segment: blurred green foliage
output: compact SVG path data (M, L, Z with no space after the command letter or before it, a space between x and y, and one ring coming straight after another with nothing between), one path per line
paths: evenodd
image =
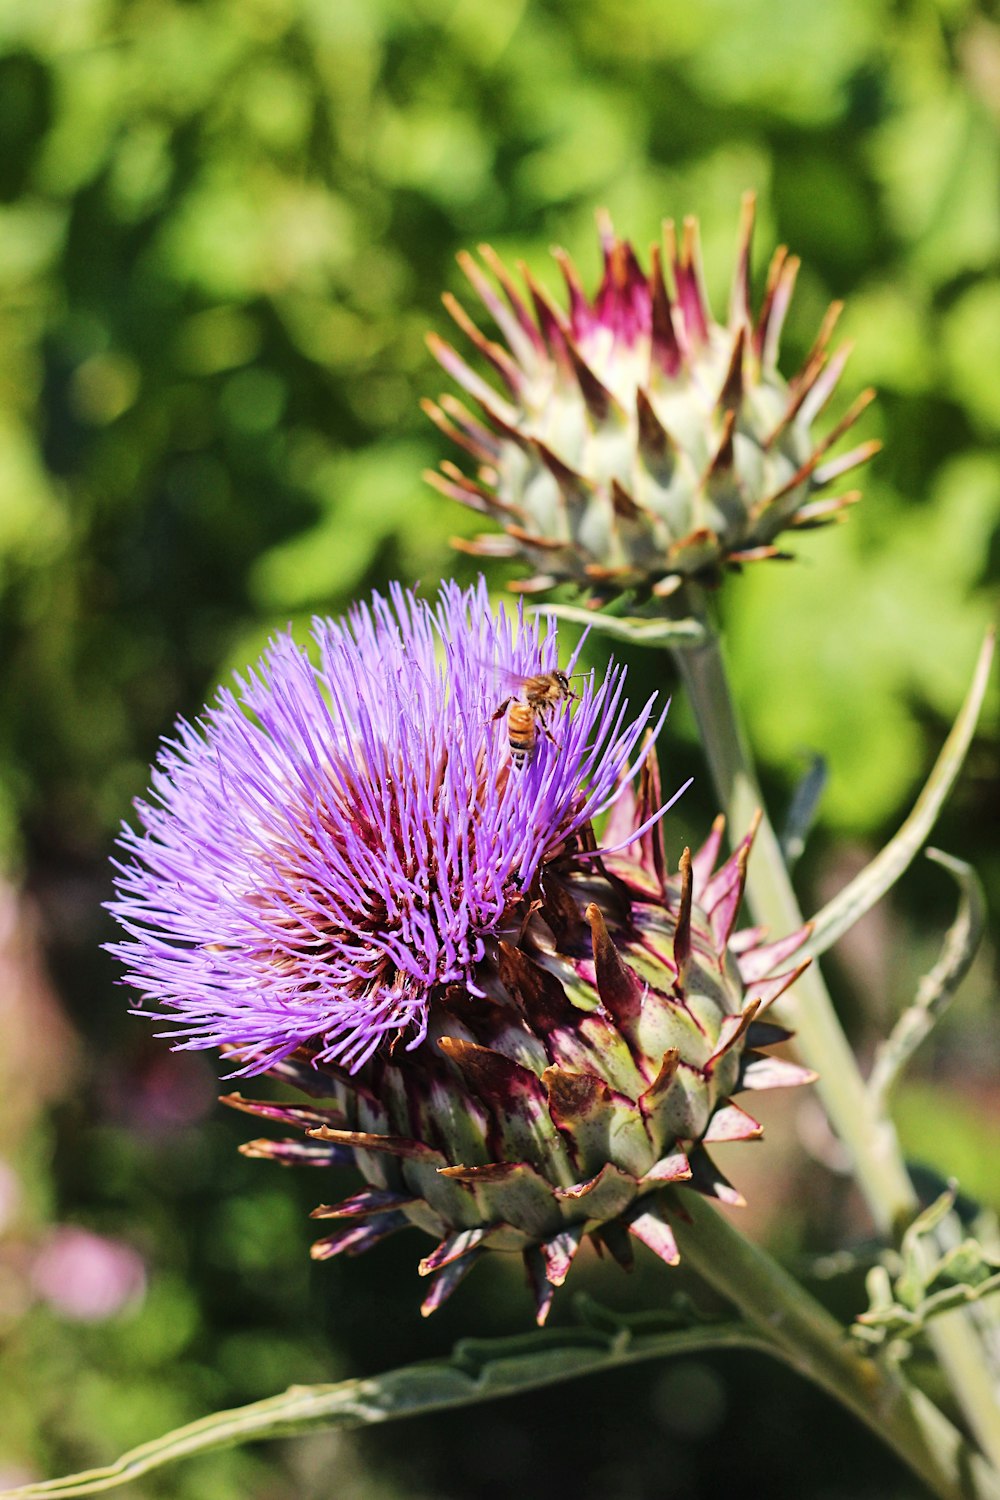
M40 1308L25 1309L0 1360L8 1425L0 1462L51 1469L94 1461L196 1413L302 1381L432 1353L458 1329L502 1328L505 1281L490 1278L432 1333L418 1324L410 1253L308 1275L304 1213L317 1191L234 1158L240 1128L202 1124L143 1133L120 1099L141 1089L155 1044L122 1026L110 966L96 958L108 841L177 712L195 713L215 680L253 655L272 627L334 609L393 575L425 583L470 569L446 544L475 521L422 486L419 471L443 452L416 403L443 385L422 343L425 329L445 326L438 291L461 288L453 253L484 238L555 286L547 245L558 240L596 276L595 207L645 247L665 214L701 216L711 291L724 297L741 190L760 193L759 261L781 239L804 257L787 358L805 353L828 299L843 296L856 348L844 388L876 383L882 397L864 433L886 440L847 526L805 540L797 566L753 568L726 588L725 608L739 687L772 789L786 794L805 752L822 747L832 768L825 827L873 838L898 817L956 709L995 596L1000 520L1000 26L994 9L964 0L701 0L701 4L593 0L4 0L0 25L0 850L40 905L50 963L84 1045L71 1099L50 1125L0 1122L0 1147L29 1183L19 1233L29 1237L55 1214L146 1243L152 1288L140 1312L85 1331ZM772 1496L908 1494L858 1435L859 1473L838 1490L844 1434L825 1404L769 1374L753 1412L734 1415L714 1370L697 1367L715 1393L710 1423L682 1422L683 1391L670 1373L630 1383L617 1405L594 1387L577 1393L606 1457L550 1459L569 1432L555 1398L538 1401L551 1439L540 1450L506 1408L459 1437L428 1423L401 1494L695 1496L734 1482L740 1432L755 1446L758 1491ZM325 1497L398 1493L371 1445L371 1467L332 1447L313 1460L228 1456L140 1493ZM949 827L959 851L998 881L995 705ZM787 1446L819 1421L830 1434L793 1471ZM974 1122L955 1155L976 1154Z

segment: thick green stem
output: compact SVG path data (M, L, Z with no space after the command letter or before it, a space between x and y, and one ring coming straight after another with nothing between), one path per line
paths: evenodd
M814 963L800 978L784 1003L792 1018L800 1053L819 1075L817 1089L838 1134L850 1152L876 1224L882 1232L897 1233L914 1217L919 1205L901 1157L892 1124L876 1112L838 1019L818 964ZM712 634L703 645L675 653L693 705L717 792L723 802L733 837L739 839L758 809L763 813L747 875L747 899L756 920L767 924L777 937L802 925L804 919L789 878L777 837L767 815L741 727L730 697L718 638Z
M691 1222L673 1222L683 1260L728 1299L771 1340L787 1362L836 1398L892 1447L941 1500L987 1500L1000 1495L1000 1476L979 1455L971 1452L959 1433L921 1393L901 1379L891 1365L871 1359L855 1350L839 1324L776 1262L729 1225L722 1216L692 1192L681 1195Z
M816 1086L835 1131L850 1153L858 1181L879 1231L897 1236L920 1208L891 1121L881 1113L863 1080L836 1013L818 963L811 964L791 991L789 1007L800 1054L820 1076ZM775 832L768 818L745 737L729 689L721 644L699 601L686 596L681 609L698 615L707 629L701 643L674 652L692 703L713 777L734 837L739 837L759 808L763 815L748 870L747 895L755 920L769 926L776 937L801 925L803 918ZM985 1356L972 1325L962 1313L939 1320L929 1331L939 1359L974 1434L996 1469L1000 1472L1000 1401L991 1380Z

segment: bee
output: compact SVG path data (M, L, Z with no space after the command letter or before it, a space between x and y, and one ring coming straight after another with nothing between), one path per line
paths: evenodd
M570 676L559 670L520 678L518 691L505 699L492 717L493 722L505 716L511 762L519 770L531 762L536 751L539 731L558 748L546 721L550 712L561 703L578 699L579 695L570 688Z

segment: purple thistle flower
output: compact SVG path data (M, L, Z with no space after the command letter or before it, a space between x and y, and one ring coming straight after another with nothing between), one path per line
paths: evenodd
M314 621L318 664L286 634L276 638L260 665L219 696L197 724L182 722L160 753L149 800L136 803L142 832L125 827L119 842L132 859L118 864L117 899L109 905L128 937L110 948L179 1048L236 1048L243 1073L259 1073L308 1043L313 1060L358 1070L383 1042L415 1048L426 1034L429 1008L454 985L481 996L477 973L501 938L515 938L529 914L531 888L543 866L621 794L632 755L649 722L654 699L629 717L624 668L614 665L601 682L585 676L578 702L550 709L532 757L514 767L500 705L524 678L558 668L556 628L492 611L483 580L468 591L447 583L434 606L400 587L353 609L345 622Z

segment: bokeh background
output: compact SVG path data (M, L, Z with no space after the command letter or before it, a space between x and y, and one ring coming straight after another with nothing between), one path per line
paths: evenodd
M419 1319L414 1244L393 1242L362 1261L311 1266L307 1210L324 1195L313 1178L238 1157L248 1122L219 1110L213 1060L170 1054L128 1011L104 942L112 840L163 734L288 620L298 626L389 580L472 576L447 539L477 523L420 482L445 449L417 405L445 385L423 345L426 328L447 332L439 291L461 289L453 254L486 238L557 290L548 245L563 243L594 283L598 205L645 250L665 214L701 216L710 290L723 308L741 190L760 194L757 283L773 243L786 242L805 262L787 331L789 365L807 349L827 301L844 296L855 350L844 388L880 387L862 434L885 439L849 524L804 540L798 565L761 567L727 584L725 603L737 682L777 818L815 750L832 768L820 826L799 870L808 906L831 895L898 823L946 733L995 605L1000 523L1000 15L969 0L628 0L5 0L0 9L0 1401L0 1486L100 1462L183 1421L302 1382L364 1373L445 1351L456 1338L525 1328L529 1305L514 1268L484 1268L429 1325ZM699 1500L738 1489L771 1497L916 1497L915 1483L833 1404L756 1358L660 1365L356 1438L324 1437L197 1460L125 1493L182 1500L499 1500L510 1495ZM900 1096L898 1114L907 1150L925 1175L955 1170L968 1194L1000 1207L1000 1073L994 955L989 945ZM769 1140L730 1165L752 1205L742 1221L792 1262L868 1232L814 1105L798 1099L768 1113ZM867 1055L934 957L954 902L945 874L924 866L840 949L830 971L859 1049ZM1000 906L996 694L936 841L977 864ZM673 1288L645 1263L630 1280L587 1266L577 1281L613 1307L656 1306ZM671 782L701 769L688 715L676 701L664 761ZM674 844L703 833L713 810L704 774L668 830ZM825 1282L822 1294L844 1314L860 1305L858 1276ZM650 658L638 664L642 687L666 669Z

